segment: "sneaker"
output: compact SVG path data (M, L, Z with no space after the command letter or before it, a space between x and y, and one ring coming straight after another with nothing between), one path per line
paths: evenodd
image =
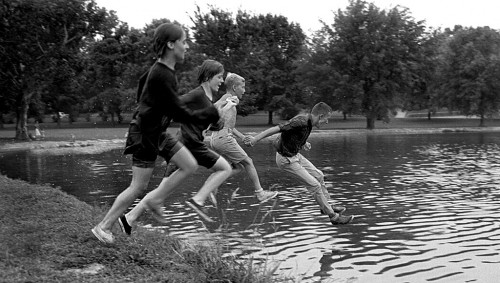
M341 214L346 211L346 207L341 206L337 206L333 205L331 206L334 212L340 214ZM321 208L320 210L321 214L326 215L326 214Z
M268 191L262 190L260 191L255 193L257 198L260 202L261 203L263 203L277 196L278 194L278 192L272 191Z
M335 216L330 217L330 220L333 225L341 225L350 223L354 218L354 216L353 215L349 216L338 214L333 215Z
M119 217L118 222L121 229L123 233L128 234L126 235L131 235L132 229L131 225L128 222L125 215L123 215Z
M196 203L193 199L190 199L186 201L186 204L192 208L202 219L208 222L215 222L213 219L208 216L205 208Z
M97 239L103 243L108 244L113 244L115 240L113 235L112 233L108 233L103 230L102 229L99 225L96 225L91 231Z

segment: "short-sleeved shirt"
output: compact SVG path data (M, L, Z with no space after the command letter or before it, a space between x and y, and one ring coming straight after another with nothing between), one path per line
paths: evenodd
M281 134L278 136L274 143L275 149L276 147L278 153L286 157L291 157L296 155L305 144L313 128L312 121L310 113L309 115L298 115L286 122L279 124L279 129Z

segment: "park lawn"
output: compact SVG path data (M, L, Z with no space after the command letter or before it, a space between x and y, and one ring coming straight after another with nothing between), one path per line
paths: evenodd
M334 116L327 125L322 126L322 130L354 131L359 132L376 133L380 131L401 130L435 129L438 130L469 128L478 128L480 120L477 118L469 118L461 116L439 117L435 117L429 120L425 117L417 118L393 118L387 123L380 121L376 121L374 130L366 130L366 118L359 116L348 117L345 121L342 116ZM45 141L69 141L73 139L77 140L124 139L128 125L128 121L124 120L121 124L112 125L111 122L93 121L89 122L80 120L71 124L65 120L59 125L53 122L47 122L40 124L41 129L45 131ZM268 125L268 116L264 111L259 113L237 118L237 129L244 133L257 133L285 121L274 115L273 121L273 125ZM15 134L15 125L11 124L6 124L3 129L0 129L0 144L18 142L14 140ZM486 119L486 127L482 127L485 132L490 128L500 127L500 119ZM177 123L173 123L168 131L175 134L179 127ZM34 126L30 124L29 130L34 132Z
M224 245L213 241L192 243L180 240L162 233L138 227L132 237L123 236L119 230L114 231L118 238L117 244L107 245L100 243L89 230L101 219L108 208L94 207L50 186L34 185L0 175L0 228L0 281L5 282L276 282L271 275L275 270L267 266L257 266L250 261L238 261L230 257L223 257Z

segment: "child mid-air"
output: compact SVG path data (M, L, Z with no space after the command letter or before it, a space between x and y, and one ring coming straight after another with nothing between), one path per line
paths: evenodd
M252 160L236 141L235 136L243 140L245 136L235 128L237 111L235 106L222 113L222 117L223 123L221 128L212 132L210 146L232 164L233 170L232 175L239 173L244 168L248 175L254 187L255 196L262 203L271 199L277 196L278 192L266 191L261 186L257 172ZM238 102L242 97L245 92L245 79L234 73L228 73L224 82L227 93L222 96L215 104L219 108L224 102L232 99Z
M249 136L245 137L244 143L249 146L254 146L256 142L264 138L279 133L280 134L273 143L277 151L276 156L276 163L279 168L291 174L306 185L307 190L311 192L316 202L320 207L322 214L327 214L330 220L333 225L344 224L350 223L355 217L341 214L347 209L341 206L331 206L328 201L330 197L325 185L324 178L324 174L299 152L301 149L308 150L312 147L307 140L312 130L313 126L320 128L321 124L328 124L328 118L331 116L332 110L327 104L320 102L313 107L310 113L298 115L288 121L276 126L270 128L260 133L253 137Z

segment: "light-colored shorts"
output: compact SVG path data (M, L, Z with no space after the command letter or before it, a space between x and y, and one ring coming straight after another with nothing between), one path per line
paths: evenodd
M232 129L224 128L219 131L214 131L211 136L210 145L213 149L224 157L229 163L233 164L237 164L249 157L247 154L238 143L234 137L232 133Z

